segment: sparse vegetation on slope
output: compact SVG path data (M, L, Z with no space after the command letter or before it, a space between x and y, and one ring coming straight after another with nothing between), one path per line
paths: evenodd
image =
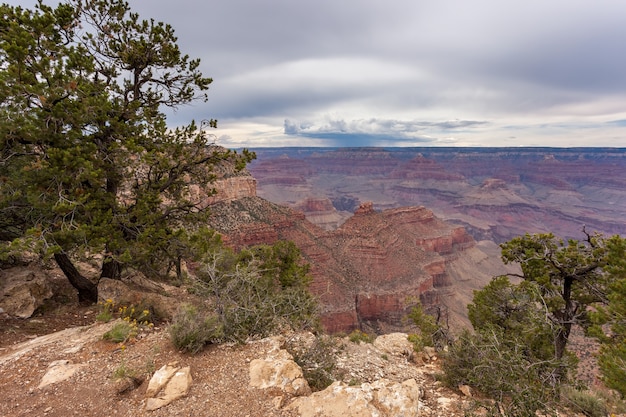
M473 302L469 306L469 316L475 332L465 331L454 344L446 356L443 367L446 381L450 386L471 385L496 402L487 401L483 406L496 415L518 416L535 415L536 411L549 412L562 405L575 407L588 415L601 415L605 405L591 394L571 387L581 384L572 377L577 358L567 349L572 326L578 325L588 330L603 342L600 359L605 380L619 391L624 368L619 351L624 336L622 307L624 296L622 283L626 264L623 259L626 240L616 236L606 239L600 235L586 234L586 240L582 242L571 240L565 243L548 234L519 237L502 245L504 260L521 264L522 274L509 274L521 280L515 285L505 276L497 277L483 289L475 292ZM611 323L612 334L606 337L600 325Z
M171 329L173 340L177 347L197 352L205 343L231 341L242 342L249 338L266 337L278 331L287 329L298 330L317 327L317 302L308 289L310 278L307 265L301 262L299 249L291 242L278 241L273 245L254 246L236 253L226 248L208 253L198 265L190 290L196 295L204 299L203 308L211 313L205 313L192 306L185 306L174 319Z

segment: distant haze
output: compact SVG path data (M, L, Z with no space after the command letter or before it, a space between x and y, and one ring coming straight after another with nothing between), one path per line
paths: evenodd
M186 124L192 119L218 118L220 127L213 132L221 145L233 147L298 146L594 146L626 147L626 2L619 0L496 1L492 0L346 0L342 1L238 0L202 2L187 0L130 0L132 8L142 16L170 23L175 29L184 52L202 59L203 74L214 78L208 103L197 103L170 113L171 125ZM9 1L32 8L32 0Z

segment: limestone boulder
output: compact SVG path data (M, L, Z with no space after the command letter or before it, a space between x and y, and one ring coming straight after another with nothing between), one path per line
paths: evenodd
M285 350L278 350L276 353L264 359L255 359L250 362L249 372L250 376L250 386L261 389L272 388L277 388L286 394L293 396L298 396L310 394L311 390L307 382L304 378L302 370L295 362L290 354Z
M29 318L48 299L52 297L53 293L49 282L48 277L44 271L25 267L15 267L0 271L0 311L11 316L19 318Z
M407 333L391 333L378 336L374 341L373 345L380 350L388 354L396 356L404 356L408 358L412 358L414 351L413 344L408 339Z
M179 367L176 363L165 365L154 374L149 382L146 394L146 410L153 411L165 406L180 398L184 397L188 392L192 383L192 379L190 367Z
M51 363L50 364L46 372L39 383L38 388L44 388L48 386L68 379L74 375L84 364L74 364L67 360L58 360Z
M324 390L305 397L298 397L285 408L290 411L295 411L300 417L316 417L320 416L331 417L416 417L420 415L421 401L421 389L413 378L400 383L382 379L371 383L364 383L359 387L349 386L342 382L337 381Z

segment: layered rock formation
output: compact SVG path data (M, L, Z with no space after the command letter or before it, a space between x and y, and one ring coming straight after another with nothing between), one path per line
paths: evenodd
M258 160L250 166L250 171L259 181L258 195L280 204L296 207L305 199L330 199L338 211L342 210L341 198L356 202L372 201L378 210L408 206L425 206L442 219L463 225L476 240L489 240L500 243L527 232L552 232L561 237L581 239L581 227L607 234L626 234L626 149L484 148L362 148L310 149L300 148L296 150L282 149L265 149L257 151ZM272 182L279 183L281 177L292 178L306 169L307 175L299 175L298 189L267 185L266 176L271 165L276 167L271 173ZM313 223L318 221L315 212L310 211L305 214ZM282 160L276 164L278 154Z
M329 198L306 198L295 205L294 208L298 211L302 211L308 220L326 230L331 230L335 229L343 223L348 218L352 215L352 213L344 210L337 210Z
M310 263L314 280L311 289L321 300L323 324L331 332L351 330L355 328L372 328L380 333L405 327L404 319L409 309L420 299L427 307L440 308L452 315L454 323L465 323L465 301L459 309L457 300L470 300L472 290L482 287L496 272L501 273L501 264L487 262L488 257L462 227L443 222L424 207L399 208L376 212L371 203L361 205L352 217L336 230L326 231L305 219L303 214L256 197L247 197L242 199L215 203L212 207L212 225L225 236L225 240L234 247L262 243L272 243L278 239L293 240L301 250L306 261Z
M211 204L211 225L222 234L226 243L234 247L274 242L280 239L294 241L301 250L305 261L310 263L313 277L312 290L321 302L323 324L330 332L349 331L355 328L370 329L380 333L406 328L405 316L417 301L447 318L453 327L467 325L465 306L471 299L472 291L485 285L492 276L503 273L505 269L498 258L495 244L482 243L478 245L462 226L443 221L430 210L422 206L399 207L382 210L371 202L358 204L358 199L337 192L330 198L304 198L294 205L298 210L272 203L256 196L256 182L246 171L235 175L223 175L212 185L218 192L206 200ZM429 161L420 155L406 161L412 169L411 174L390 167L395 162L390 154L381 150L366 149L347 156L337 154L335 171L361 175L375 164L374 175L383 177L387 171L394 177L407 181L436 177L436 181L458 181L463 178L458 174L446 173L440 164ZM260 171L269 177L258 183L285 189L302 191L301 184L317 171L325 155L312 154L310 163L302 163L283 155L276 159L278 167L265 166ZM506 186L497 181L485 181L485 189L505 191ZM290 171L295 181L279 180L281 169ZM353 182L338 174L335 180L347 184ZM341 205L339 211L333 204Z

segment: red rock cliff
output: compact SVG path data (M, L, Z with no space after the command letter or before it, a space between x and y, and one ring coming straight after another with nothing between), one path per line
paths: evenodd
M404 317L415 300L420 299L426 304L440 303L451 291L450 287L454 281L448 272L449 265L457 259L459 253L473 248L476 244L463 228L446 223L435 217L432 212L423 207L400 208L377 212L371 204L362 204L354 215L335 231L325 231L306 220L303 214L256 197L247 197L242 199L215 203L212 207L213 218L212 226L225 235L227 242L236 247L259 243L271 243L279 239L292 240L299 246L306 261L310 263L314 280L311 289L319 298L322 308L322 321L328 332L346 331L365 326L380 331L402 327Z

